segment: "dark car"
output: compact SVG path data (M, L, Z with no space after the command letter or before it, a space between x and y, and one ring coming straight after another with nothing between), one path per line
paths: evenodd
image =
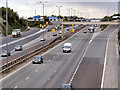
M48 33L49 32L52 30L48 29Z
M57 35L56 31L54 34L53 32L53 36L57 36Z
M84 31L84 33L87 33L87 31Z
M15 51L19 51L23 50L22 46L20 45L16 45L15 47Z
M6 50L2 50L1 57L6 57L11 55L11 53L10 52Z
M39 64L43 63L43 57L41 56L35 56L33 59L33 64L36 63L41 63Z

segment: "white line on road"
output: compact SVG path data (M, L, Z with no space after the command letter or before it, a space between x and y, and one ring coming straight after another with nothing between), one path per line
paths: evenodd
M30 78L28 77L25 79L28 80Z
M14 87L17 88L17 86Z
M38 72L38 70L35 71Z

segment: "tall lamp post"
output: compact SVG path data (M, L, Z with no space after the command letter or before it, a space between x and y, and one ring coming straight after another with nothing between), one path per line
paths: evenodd
M55 6L58 7L59 15L59 25L60 23L60 7L63 7L61 6Z
M8 0L6 0L6 39L7 37L6 47L7 53L8 51ZM8 53L7 55L7 67L8 65Z
M48 2L46 1L44 2L42 1L39 2L43 4L43 38L44 40L44 4ZM45 41L43 41L43 42L44 42Z

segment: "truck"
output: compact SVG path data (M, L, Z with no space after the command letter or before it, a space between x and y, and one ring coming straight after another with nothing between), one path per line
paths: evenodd
M87 29L91 32L89 33L94 33L95 27L93 26L91 26Z
M12 32L12 37L20 37L21 35L21 30L19 29L14 29Z
M72 50L72 44L70 43L65 43L63 47L62 46L63 52L71 52Z

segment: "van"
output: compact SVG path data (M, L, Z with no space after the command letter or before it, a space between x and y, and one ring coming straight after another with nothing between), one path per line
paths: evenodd
M63 52L71 52L72 50L72 44L70 43L65 43L63 47L62 46Z

